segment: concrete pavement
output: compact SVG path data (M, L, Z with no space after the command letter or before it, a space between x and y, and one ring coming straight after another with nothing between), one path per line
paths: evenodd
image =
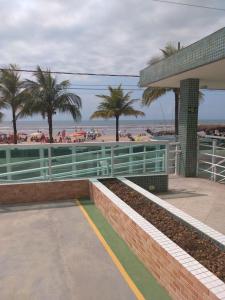
M169 189L168 193L158 194L158 196L194 217L218 231L225 234L225 184L221 184L213 182L209 180L200 178L186 178L182 177L170 176L169 181Z
M57 203L37 205L0 207L0 299L9 300L26 300L30 299L35 300L68 300L72 299L93 300L99 300L103 299L112 300L127 299L131 300L136 298L126 283L95 235L79 209L73 202L65 202L61 203Z

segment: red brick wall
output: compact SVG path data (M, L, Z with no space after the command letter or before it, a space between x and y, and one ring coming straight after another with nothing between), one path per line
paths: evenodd
M219 299L213 294L192 274L187 270L149 235L143 230L127 215L110 200L106 195L102 193L100 189L90 182L90 194L92 199L112 226L117 232L122 237L161 285L165 287L173 299L180 300L186 299L195 300L212 300Z
M89 187L88 180L70 180L66 181L50 182L16 184L0 185L0 204L28 203L37 202L44 202L62 200L67 200L90 195L89 194Z

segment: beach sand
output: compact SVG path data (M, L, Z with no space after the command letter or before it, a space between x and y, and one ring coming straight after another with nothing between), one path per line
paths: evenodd
M110 134L107 134L103 135L98 137L97 136L95 140L86 140L83 142L90 143L94 143L99 142L97 143L106 142L116 142L116 138L115 134L111 135ZM142 135L144 136L136 135L132 135L136 142L147 142L151 140L150 136L148 135ZM42 143L38 141L31 141L30 138L30 136L26 142L21 142L20 140L19 144L38 144ZM129 142L131 141L127 136L123 136L119 138L120 143L121 142ZM83 143L82 141L80 142L76 141L78 142L72 142L73 145L74 144L79 144ZM57 139L57 136L55 136L53 137ZM58 142L57 142L57 143L61 144ZM70 144L72 144L71 143L67 143Z
M95 141L94 139L94 142L115 142L116 140L116 139L115 135L102 135L104 136L97 137ZM134 134L133 136L135 139L135 141L140 141L141 143L141 141L145 142L150 141L150 140L149 136L140 136L140 137L136 135L136 137ZM127 137L121 137L120 136L119 141L124 142L128 142L131 140Z

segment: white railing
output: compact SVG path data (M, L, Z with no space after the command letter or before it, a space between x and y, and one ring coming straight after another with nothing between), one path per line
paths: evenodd
M199 137L198 148L198 175L201 176L208 178L213 181L223 183L225 183L225 137L211 136L206 136L204 137Z
M180 143L178 142L170 142L168 147L169 149L168 167L169 174L170 174L178 175L178 171L179 165L178 167L179 160L179 156L181 152L180 147Z
M97 177L111 177L119 175L127 176L147 174L168 173L168 141L154 141L139 143L135 142L105 143L55 144L29 144L7 145L0 145L0 183L30 181L53 180L60 180L72 178Z

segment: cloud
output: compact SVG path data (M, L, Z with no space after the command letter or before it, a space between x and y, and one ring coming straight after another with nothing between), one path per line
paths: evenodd
M0 14L1 23L0 30L0 44L1 50L0 65L5 65L11 63L16 63L23 67L32 68L38 64L44 67L48 67L54 70L62 70L84 72L102 72L138 74L152 56L158 54L160 49L169 41L176 43L181 40L182 45L187 45L215 31L224 26L224 12L174 5L148 0L107 0L47 0L18 0L10 1L2 0ZM199 4L212 6L212 0L199 0ZM213 1L214 6L224 7L224 0ZM83 79L72 77L72 81L93 80L89 78ZM102 79L102 83L108 83L108 80ZM83 94L88 99L95 96L88 96Z
M34 65L38 63L42 65L46 64L50 67L55 68L61 67L81 71L96 71L124 72L131 71L137 73L143 66L148 58L157 53L159 48L164 46L167 41L181 41L186 45L218 29L223 23L223 13L195 8L190 8L151 1L125 0L121 1L117 0L109 1L100 0L72 1L68 0L64 1L24 0L15 1L13 6L11 1L4 1L1 7L0 16L3 21L0 30L2 55L0 63L8 63L13 60L21 65L27 64ZM218 5L222 5L224 1L217 1Z

